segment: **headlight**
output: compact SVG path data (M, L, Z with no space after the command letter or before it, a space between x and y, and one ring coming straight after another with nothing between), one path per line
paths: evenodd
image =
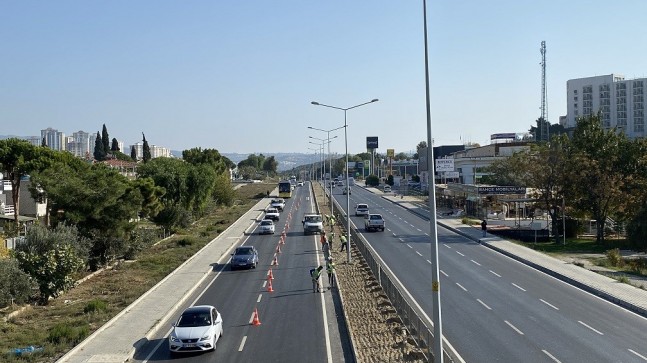
M172 333L169 337L170 341L175 342L180 342L180 340L173 334Z
M202 341L210 340L211 336L212 335L208 334L204 336L199 340Z

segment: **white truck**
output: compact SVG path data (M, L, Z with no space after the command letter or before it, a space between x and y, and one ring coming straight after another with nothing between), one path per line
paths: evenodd
M365 224L365 230L371 232L369 231L375 230L375 231L379 230L383 232L385 229L385 222L381 214L370 214L366 215L364 220Z
M320 233L324 231L323 220L322 216L319 214L305 214L302 223L303 225L304 235L307 235L316 233Z

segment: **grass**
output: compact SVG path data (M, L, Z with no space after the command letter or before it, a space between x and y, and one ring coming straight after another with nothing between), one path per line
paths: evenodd
M45 306L28 306L18 315L6 321L0 319L0 362L53 362L130 304L199 250L257 203L259 195L265 196L266 190L274 188L274 184L246 184L237 190L237 199L241 201L232 207L214 207L201 219L185 230L182 235L176 235L146 250L136 261L119 264L114 268L99 274L65 293ZM10 354L14 349L29 346L44 346L43 352L20 357Z

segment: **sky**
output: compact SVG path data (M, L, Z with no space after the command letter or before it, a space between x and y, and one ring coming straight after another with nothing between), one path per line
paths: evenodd
M243 0L128 0L64 1L0 0L0 135L40 136L40 130L51 127L69 135L78 130L95 133L105 124L111 137L130 145L141 141L142 131L149 143L179 151L196 147L216 149L223 153L316 153L323 139L331 135L330 152L345 154L344 111L312 105L313 101L345 109L375 99L379 101L346 111L348 153L366 152L366 136L378 136L378 152L414 153L419 142L427 140L423 15L422 0ZM566 111L566 80L614 73L624 75L627 79L647 77L646 21L647 1L523 0L428 0L427 9L431 119L431 131L435 146L471 143L489 144L491 133L525 133L541 114L541 41L546 41L547 120L555 124ZM326 130L341 128L330 133L313 130L308 126Z

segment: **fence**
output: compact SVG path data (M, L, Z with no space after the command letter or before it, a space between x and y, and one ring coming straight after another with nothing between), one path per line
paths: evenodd
M417 342L419 346L429 353L434 354L431 350L433 343L433 324L429 318L415 302L397 278L390 270L375 251L359 233L356 229L351 237L351 242L356 246L375 277L403 322L407 327L411 335ZM343 222L343 227L347 226L347 217L343 208L335 201L335 205L336 213ZM445 349L443 353L445 361L452 362L460 361L455 352ZM427 353L427 359L433 362L433 357L430 357ZM449 345L444 344L445 348Z

